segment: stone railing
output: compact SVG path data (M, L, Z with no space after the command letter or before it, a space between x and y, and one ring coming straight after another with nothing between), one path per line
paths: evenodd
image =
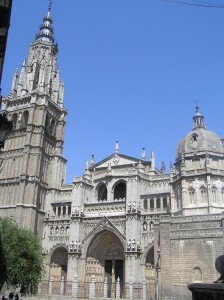
M73 281L66 281L63 276L59 279L55 280L52 275L49 281L43 281L39 284L38 293L38 299L45 299L43 295L48 295L48 299L59 299L57 298L51 298L54 296L59 295L65 299L97 299L101 298L104 299L108 298L119 299L123 298L128 299L142 299L140 300L154 299L154 294L155 290L154 285L155 284L153 280L149 283L145 279L140 283L136 283L131 281L128 283L121 282L118 276L117 281L112 283L108 281L107 277L105 277L105 280L101 282L97 282L95 275L91 275L90 281L86 282L80 282L76 274Z

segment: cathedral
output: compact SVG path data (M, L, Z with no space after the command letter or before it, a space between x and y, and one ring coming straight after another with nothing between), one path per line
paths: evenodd
M215 269L215 259L224 252L224 213L224 153L223 140L205 127L204 118L197 106L189 132L177 145L175 162L167 173L164 168L156 169L153 150L147 162L144 147L140 159L119 153L119 145L117 141L113 154L101 161L95 163L93 155L90 163L86 163L85 172L70 183L65 183L66 160L63 156L64 130L67 111L63 104L64 82L60 78L60 70L57 64L58 47L54 37L53 23L50 8L37 33L35 40L30 46L28 56L24 61L20 70L16 70L12 80L11 92L3 101L3 110L12 122L13 127L0 154L0 217L9 217L17 221L21 226L37 233L40 237L45 257L45 280L60 281L62 277L68 282L72 281L75 274L80 282L90 282L93 274L97 283L108 282L111 286L119 280L122 289L129 283L138 284L146 281L148 299L164 300L169 299L191 299L191 295L187 288L188 284L194 282L212 282L219 277ZM111 289L108 293L108 297L113 297Z

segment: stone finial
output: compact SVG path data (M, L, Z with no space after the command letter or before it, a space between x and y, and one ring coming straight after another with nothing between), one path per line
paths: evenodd
M93 166L94 164L94 155L92 154L90 165Z
M165 174L166 169L165 168L165 164L166 163L162 162L161 171L162 174Z
M224 283L224 255L219 255L221 256L218 256L215 262L215 267L217 271L221 274L218 280L215 281L215 283Z
M151 155L151 170L155 170L155 158L154 151L152 148Z
M115 149L115 153L119 153L119 141L116 141Z
M144 146L142 149L142 160L146 160L146 154Z
M86 160L85 167L85 171L88 171L89 169L88 160Z

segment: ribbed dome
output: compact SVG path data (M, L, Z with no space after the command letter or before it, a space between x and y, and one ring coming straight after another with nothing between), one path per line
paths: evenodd
M223 150L222 142L218 135L213 132L206 129L202 119L204 118L198 111L198 106L196 109L196 114L193 118L195 123L193 129L181 140L176 149L176 159L180 157L181 155L190 154L195 154L199 152L212 152L222 154L224 153Z

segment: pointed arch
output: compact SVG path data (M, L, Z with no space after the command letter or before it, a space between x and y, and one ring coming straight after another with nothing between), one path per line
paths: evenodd
M105 200L107 201L108 194L107 189L107 187L105 183L101 182L97 187L96 189L97 193L97 197L98 201L103 200L101 201Z
M125 180L122 179L118 181L113 185L112 189L114 193L114 197L112 198L115 200L120 200L120 199L124 200L126 199L126 195L127 189L126 187L127 185Z

